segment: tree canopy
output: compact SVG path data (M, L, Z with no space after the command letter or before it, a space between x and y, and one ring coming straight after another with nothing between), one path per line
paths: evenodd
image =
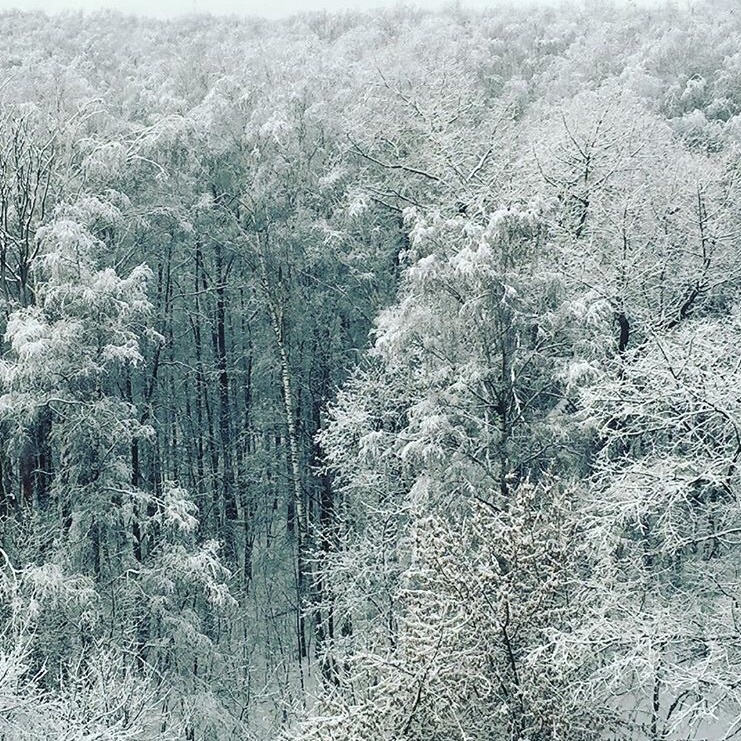
M165 21L113 13L0 13L0 155L0 739L16 740L545 741L733 739L741 732L740 517L741 388L741 209L741 17L732 1L644 7L606 2L430 12L408 7L363 12L305 13L280 21L188 15Z

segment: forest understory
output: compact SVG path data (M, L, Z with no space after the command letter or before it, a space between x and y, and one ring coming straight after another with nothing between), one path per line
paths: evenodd
M741 736L741 11L736 1L672 2L646 7L587 0L558 6L427 12L408 7L369 12L309 13L278 21L190 15L164 21L112 13L0 14L0 741L731 741Z

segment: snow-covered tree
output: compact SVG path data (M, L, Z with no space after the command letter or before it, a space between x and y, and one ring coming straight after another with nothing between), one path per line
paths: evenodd
M739 516L738 507L739 412L737 394L738 366L733 349L739 340L739 316L736 307L729 314L693 320L648 339L644 345L627 354L618 371L583 385L579 396L584 408L578 414L600 440L589 495L581 507L593 568L582 588L585 594L600 594L599 599L584 599L588 616L580 632L562 637L565 651L581 651L602 657L601 666L590 681L595 700L628 733L638 737L676 739L694 735L729 738L736 729L741 703L736 679L741 661L738 625Z
M359 375L333 408L332 421L321 437L330 470L338 477L344 495L337 551L326 559L323 576L333 587L335 620L345 627L325 657L333 677L318 701L318 712L302 727L300 738L540 738L588 738L594 719L569 691L569 678L582 670L578 664L557 663L550 651L549 631L570 625L579 618L571 596L573 574L580 564L572 508L576 498L566 481L553 482L548 472L558 464L566 468L568 455L559 451L567 434L559 419L560 384L555 371L570 348L565 315L561 310L562 278L549 270L544 219L537 206L513 206L495 211L484 224L462 217L409 215L411 234L399 302L382 313L378 323L372 368Z
M119 559L121 550L132 550L131 536L136 492L131 486L130 457L132 439L149 434L139 423L136 412L114 388L127 366L140 363L139 339L151 308L147 295L148 267L141 265L122 279L113 268L100 266L107 247L88 228L97 221L114 223L121 216L115 206L95 198L85 198L61 211L55 220L39 231L40 250L34 264L36 302L9 315L6 339L10 351L3 363L2 415L22 474L15 495L22 505L32 505L58 520L57 539L85 554L82 564L90 563L98 576L110 567L109 558ZM42 424L44 436L29 450L29 431ZM73 558L76 567L82 563Z

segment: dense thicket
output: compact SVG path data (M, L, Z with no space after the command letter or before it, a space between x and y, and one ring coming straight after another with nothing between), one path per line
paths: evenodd
M741 17L732 1L646 8L596 3L432 14L406 8L371 13L311 14L282 21L188 16L164 22L112 14L0 14L0 360L0 614L0 739L291 739L307 741L585 741L589 739L731 739L741 731L739 545L741 214Z

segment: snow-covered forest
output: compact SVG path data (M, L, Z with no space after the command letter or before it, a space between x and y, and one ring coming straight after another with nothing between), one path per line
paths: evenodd
M741 12L736 0L633 6L588 0L558 7L423 12L411 8L298 16L279 21L191 16L161 21L114 14L0 13L0 738L4 741L723 741L741 738Z

